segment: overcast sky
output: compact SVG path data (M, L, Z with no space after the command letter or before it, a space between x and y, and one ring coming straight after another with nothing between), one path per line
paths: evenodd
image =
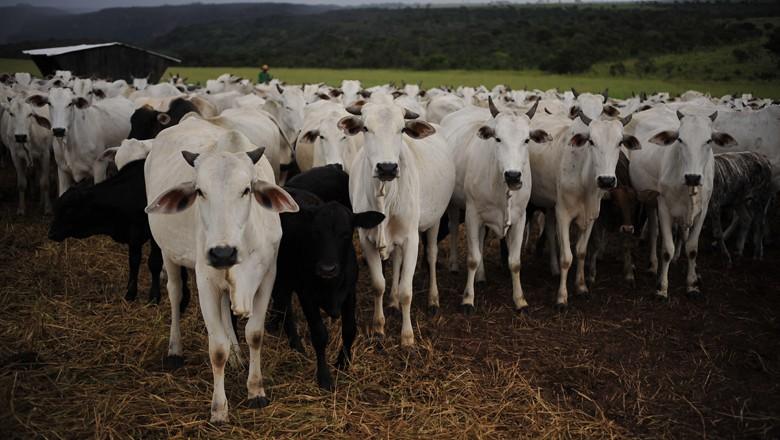
M90 11L112 7L143 6L177 5L194 3L194 0L0 0L0 6L10 6L22 3L37 6L49 6L64 9L83 11ZM385 3L405 3L416 4L439 3L488 3L488 0L360 0L291 0L278 2L283 3L322 4L355 5ZM252 0L203 0L199 3L263 3L262 1ZM511 0L515 3L536 3L538 0ZM605 0L610 1L631 1L629 0ZM583 0L589 2L594 0ZM558 2L556 0L550 2Z

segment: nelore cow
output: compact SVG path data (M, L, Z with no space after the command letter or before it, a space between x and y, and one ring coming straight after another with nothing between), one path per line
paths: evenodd
M460 211L465 209L466 239L468 247L468 275L461 305L467 313L474 309L474 283L477 270L481 265L486 229L491 230L496 236L507 239L508 251L508 263L512 279L514 305L518 312L529 306L524 297L520 280L521 252L526 220L526 209L531 191L531 174L528 152L528 142L547 142L552 138L542 129L531 130L530 122L536 111L536 105L523 115L498 110L490 97L489 110L478 107L468 107L451 114L444 119L442 128L446 135L456 166L456 182L448 214L450 222L450 270L457 269L457 224L460 217Z
M250 348L249 375L247 383L249 405L260 407L267 405L268 401L262 382L260 353L264 331L264 322L276 274L276 257L282 234L279 212L297 212L298 206L288 193L274 184L274 175L270 163L262 156L263 148L255 146L241 133L216 126L196 116L185 117L178 125L159 133L145 166L145 177L150 229L162 251L164 265L168 274L167 286L171 304L172 318L168 357L180 364L182 353L179 306L181 291L180 267L195 269L200 307L209 337L209 354L214 380L214 389L211 406L211 422L223 422L228 420L228 403L225 393L224 379L225 365L231 353L231 345L237 345L230 313L249 319L245 328L245 336Z
M550 142L541 144L532 143L529 147L532 177L531 203L546 210L547 234L551 257L551 269L560 269L560 282L555 306L562 308L568 304L567 276L572 262L570 238L570 225L576 224L579 234L576 245L577 266L576 281L576 293L583 296L589 293L585 280L585 261L588 243L594 223L599 215L602 197L618 183L615 173L621 146L631 149L639 148L639 142L632 136L623 134L623 128L631 119L605 121L592 119L581 112L575 120L551 115L534 118L532 129L543 129L554 139ZM558 267L556 267L554 247L556 234L558 240Z
M151 286L149 290L149 302L160 303L160 274L162 267L162 258L159 247L152 238L144 208L147 204L143 171L145 160L141 159L129 163L105 181L92 185L84 183L71 187L55 203L54 217L49 228L49 239L60 242L68 238L85 238L97 235L107 235L117 242L128 245L128 256L129 274L125 299L131 301L136 299L138 288L138 277L143 245L148 241L152 242L148 262L151 279ZM189 301L189 290L186 283L187 273L184 269L181 273L183 280L183 298L179 310L184 311Z
M753 257L759 259L763 257L763 234L767 208L773 196L772 185L772 167L768 159L760 154L749 152L714 154L714 167L713 190L708 212L712 225L713 238L731 266L732 260L727 247L721 221L726 210L732 211L737 223L738 233L735 257L741 258L749 232L753 228Z
M167 110L163 111L156 110L150 106L143 106L135 110L130 118L131 128L127 138L142 140L153 139L164 129L177 124L185 114L192 112L198 112L197 106L187 99L182 97L178 97L170 101Z
M447 208L455 183L455 169L444 138L432 125L416 119L418 115L396 105L367 103L361 107L351 107L347 109L353 115L339 120L339 127L347 134L353 136L363 132L364 146L355 157L350 170L350 198L355 212L376 211L383 213L386 218L378 227L371 230L359 229L360 243L371 274L372 285L375 291L373 329L376 335L383 336L385 320L382 300L385 288L385 280L382 270L382 260L393 255L393 283L390 307L400 307L402 315L401 344L407 346L414 345L414 335L411 323L412 283L418 254L419 232L427 233L427 257L430 277L428 302L429 312L436 313L439 305L436 277L437 239L440 219Z
M668 269L675 252L675 246L672 228L675 224L679 226L685 254L688 260L687 291L690 296L700 295L699 285L700 281L696 271L699 237L707 212L713 190L714 168L713 145L724 147L737 145L735 141L729 134L713 131L713 123L717 117L717 111L708 116L688 115L661 106L636 114L637 121L632 133L642 141L642 149L630 153L630 172L633 186L639 191L650 190L658 192L657 209L650 211L651 270L658 270L656 243L659 226L661 235L663 254L656 292L659 298L668 298Z
M30 101L37 106L49 105L52 131L54 136L53 149L58 168L59 194L63 193L74 183L93 176L96 183L105 179L105 167L98 159L106 148L117 146L126 138L130 130L130 118L133 112L133 104L123 97L105 99L92 104L84 97L76 96L70 89L60 88L52 88L48 96Z
M48 109L34 107L31 103L45 98L40 95L33 95L27 98L22 94L18 94L8 103L2 102L3 111L0 122L3 131L0 135L0 139L8 148L17 175L18 203L17 214L21 215L25 214L28 176L36 172L39 182L41 206L45 214L50 214L52 208L49 188L52 136ZM37 170L34 164L38 164Z
M289 192L300 208L300 212L281 214L283 233L277 261L277 272L273 295L275 308L283 310L286 317L285 328L291 347L304 352L293 318L291 298L294 291L297 295L308 324L317 360L316 381L321 388L332 390L334 386L327 360L326 352L328 333L320 314L320 309L333 319L342 318L342 346L334 367L341 370L347 368L351 360L351 348L357 331L355 318L356 296L355 289L358 272L357 260L352 239L354 228L373 228L385 218L383 214L371 211L356 214L338 202L323 202L313 193L289 187Z
M301 133L297 138L295 153L299 168L303 171L326 165L338 165L348 172L352 161L363 143L362 134L354 136L346 136L338 127L338 120L350 115L339 102L328 100L323 100L307 106Z

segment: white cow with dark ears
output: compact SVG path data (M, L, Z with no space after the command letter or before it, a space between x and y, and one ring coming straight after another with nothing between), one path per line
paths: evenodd
M248 319L245 336L250 348L249 376L247 382L249 404L258 408L269 404L262 383L260 358L266 312L275 278L277 254L282 232L278 212L297 212L298 206L287 192L274 184L274 174L268 161L262 156L263 148L258 148L239 132L225 130L195 116L187 116L179 124L160 133L145 163L145 175L150 229L162 252L167 275L172 315L171 330L167 362L182 364L179 305L182 291L180 267L195 268L201 312L209 335L209 355L214 378L214 389L211 407L211 422L223 422L228 420L228 406L224 384L224 369L233 345L237 345L230 317L231 313Z
M543 129L531 130L530 124L537 108L538 102L525 114L520 115L510 112L500 111L489 97L489 110L478 107L470 106L449 115L443 121L442 128L452 149L456 167L456 183L449 211L450 229L450 268L457 268L457 258L458 222L461 210L465 210L465 221L468 250L468 275L462 303L465 312L470 313L474 306L474 284L476 272L481 263L486 226L500 238L506 238L509 252L507 261L511 272L514 304L517 311L525 309L528 305L524 297L520 280L521 252L526 220L526 208L530 197L532 184L528 147L529 141L544 142L553 140Z
M359 230L360 243L371 273L372 285L375 291L373 329L376 335L383 336L385 320L382 301L385 288L385 280L382 270L382 260L393 255L393 284L390 307L400 307L402 314L401 345L408 346L415 344L411 320L412 282L418 254L419 232L426 232L428 261L430 278L428 304L430 313L436 313L439 305L436 277L437 237L440 219L446 209L454 187L455 171L444 136L438 133L433 125L415 119L419 116L393 103L385 104L368 103L360 107L351 106L346 110L355 116L345 117L339 121L339 127L350 136L363 132L364 146L357 154L351 166L349 187L353 210L360 212L371 210L383 213L387 218L377 227L370 230Z

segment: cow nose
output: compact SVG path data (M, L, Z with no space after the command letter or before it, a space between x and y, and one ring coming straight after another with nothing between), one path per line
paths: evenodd
M701 175L699 174L687 174L683 177L685 178L685 184L688 186L697 186L701 185Z
M599 176L597 179L597 183L599 188L603 189L607 189L615 187L616 183L616 177L612 176Z
M22 135L17 134L16 136L15 134L15 141L19 143L26 143L27 141L27 135L21 134Z
M520 171L505 171L504 176L505 182L511 187L518 187L523 185L521 180L522 174Z
M217 246L208 250L208 260L210 265L216 268L227 268L236 264L237 260L237 248L230 246Z
M323 279L327 279L334 278L338 273L338 264L319 264L317 267L317 275Z
M377 176L380 180L387 181L393 180L398 174L398 163L386 163L378 163L376 166Z
M65 128L53 128L52 131L54 136L60 138L65 136L66 130Z

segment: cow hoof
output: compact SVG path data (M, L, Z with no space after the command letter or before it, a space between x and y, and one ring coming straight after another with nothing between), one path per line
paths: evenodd
M303 355L307 354L306 353L305 349L302 344L299 338L298 340L294 341L290 341L290 347L297 352Z
M329 374L321 376L320 378L318 374L318 378L317 381L319 387L324 390L330 392L334 391L335 387L335 386L332 379Z
M156 295L154 294L150 294L148 298L147 303L150 304L159 305L160 299L159 291Z
M137 291L132 291L128 290L124 298L127 301L135 301L137 296Z
M471 304L460 304L460 309L463 314L468 316L473 314L474 312L474 306Z
M380 352L384 350L384 335L382 334L375 334L371 337L371 341L374 346L376 350Z
M345 371L349 369L350 359L349 361L343 353L341 353L338 358L334 365L335 368L340 371Z
M163 362L163 366L165 370L172 371L184 367L184 360L182 356L174 355L169 355L164 358Z
M437 316L439 311L439 307L435 305L429 305L427 309L427 311L428 317L433 318Z
M587 290L583 290L585 291L578 292L575 294L575 298L579 300L590 300L591 296L589 291Z
M653 297L656 301L661 302L665 302L669 300L668 294L658 291L656 291Z
M687 297L692 300L699 300L703 299L703 295L701 294L700 290L696 289L691 290L687 291Z
M567 303L556 303L555 306L556 311L561 312L562 312L566 311L568 307Z
M529 314L529 308L528 306L524 306L515 309L515 313L520 316L528 316Z
M270 404L270 400L265 396L258 396L251 398L247 401L247 406L251 408L258 409L262 409Z

